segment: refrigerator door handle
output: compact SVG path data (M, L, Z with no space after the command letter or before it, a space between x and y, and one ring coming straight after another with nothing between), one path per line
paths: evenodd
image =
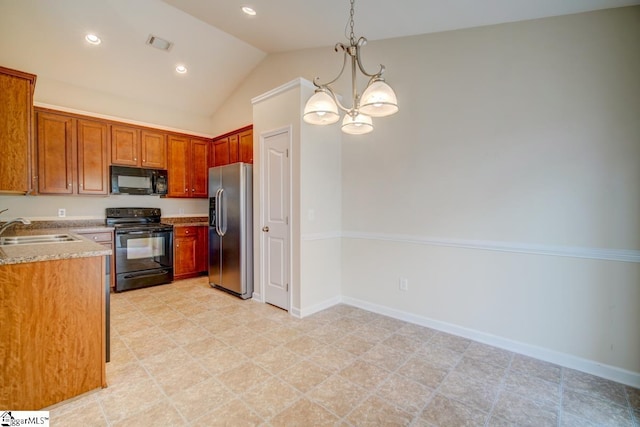
M216 230L219 236L224 236L226 232L226 223L223 223L223 221L226 221L226 216L224 213L225 206L223 201L224 199L224 189L220 187L217 191L216 196L217 199L216 204L217 207L216 212L217 217L216 222Z
M220 236L221 235L220 226L220 209L221 207L219 203L220 201L219 194L220 196L220 188L216 190L215 199L215 207L216 205L215 214L215 229L216 233Z

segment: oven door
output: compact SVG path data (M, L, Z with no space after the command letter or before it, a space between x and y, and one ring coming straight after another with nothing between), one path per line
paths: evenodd
M170 283L173 279L173 231L159 231L135 229L126 230L116 230L115 237L116 243L115 247L116 271L116 291L132 289L165 283Z

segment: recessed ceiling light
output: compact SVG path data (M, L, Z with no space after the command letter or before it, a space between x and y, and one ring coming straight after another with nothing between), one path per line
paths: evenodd
M242 9L242 11L246 14L250 16L254 16L256 15L256 11L252 8L248 6L243 6Z
M88 34L85 36L85 40L91 44L96 45L97 45L101 43L101 40L97 35L93 34Z
M179 65L177 66L176 67L176 72L183 74L187 73L187 68L183 65Z

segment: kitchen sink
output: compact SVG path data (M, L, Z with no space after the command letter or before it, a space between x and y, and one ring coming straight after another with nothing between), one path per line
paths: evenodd
M68 234L52 234L50 235L34 235L14 236L0 237L0 246L19 245L38 244L57 243L81 241L81 239Z

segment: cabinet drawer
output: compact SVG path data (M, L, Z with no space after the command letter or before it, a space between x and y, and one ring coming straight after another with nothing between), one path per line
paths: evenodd
M175 237L180 237L197 236L197 231L198 227L194 226L175 226L174 229Z
M78 232L77 234L96 242L111 242L112 240L112 236L111 232L86 233Z

